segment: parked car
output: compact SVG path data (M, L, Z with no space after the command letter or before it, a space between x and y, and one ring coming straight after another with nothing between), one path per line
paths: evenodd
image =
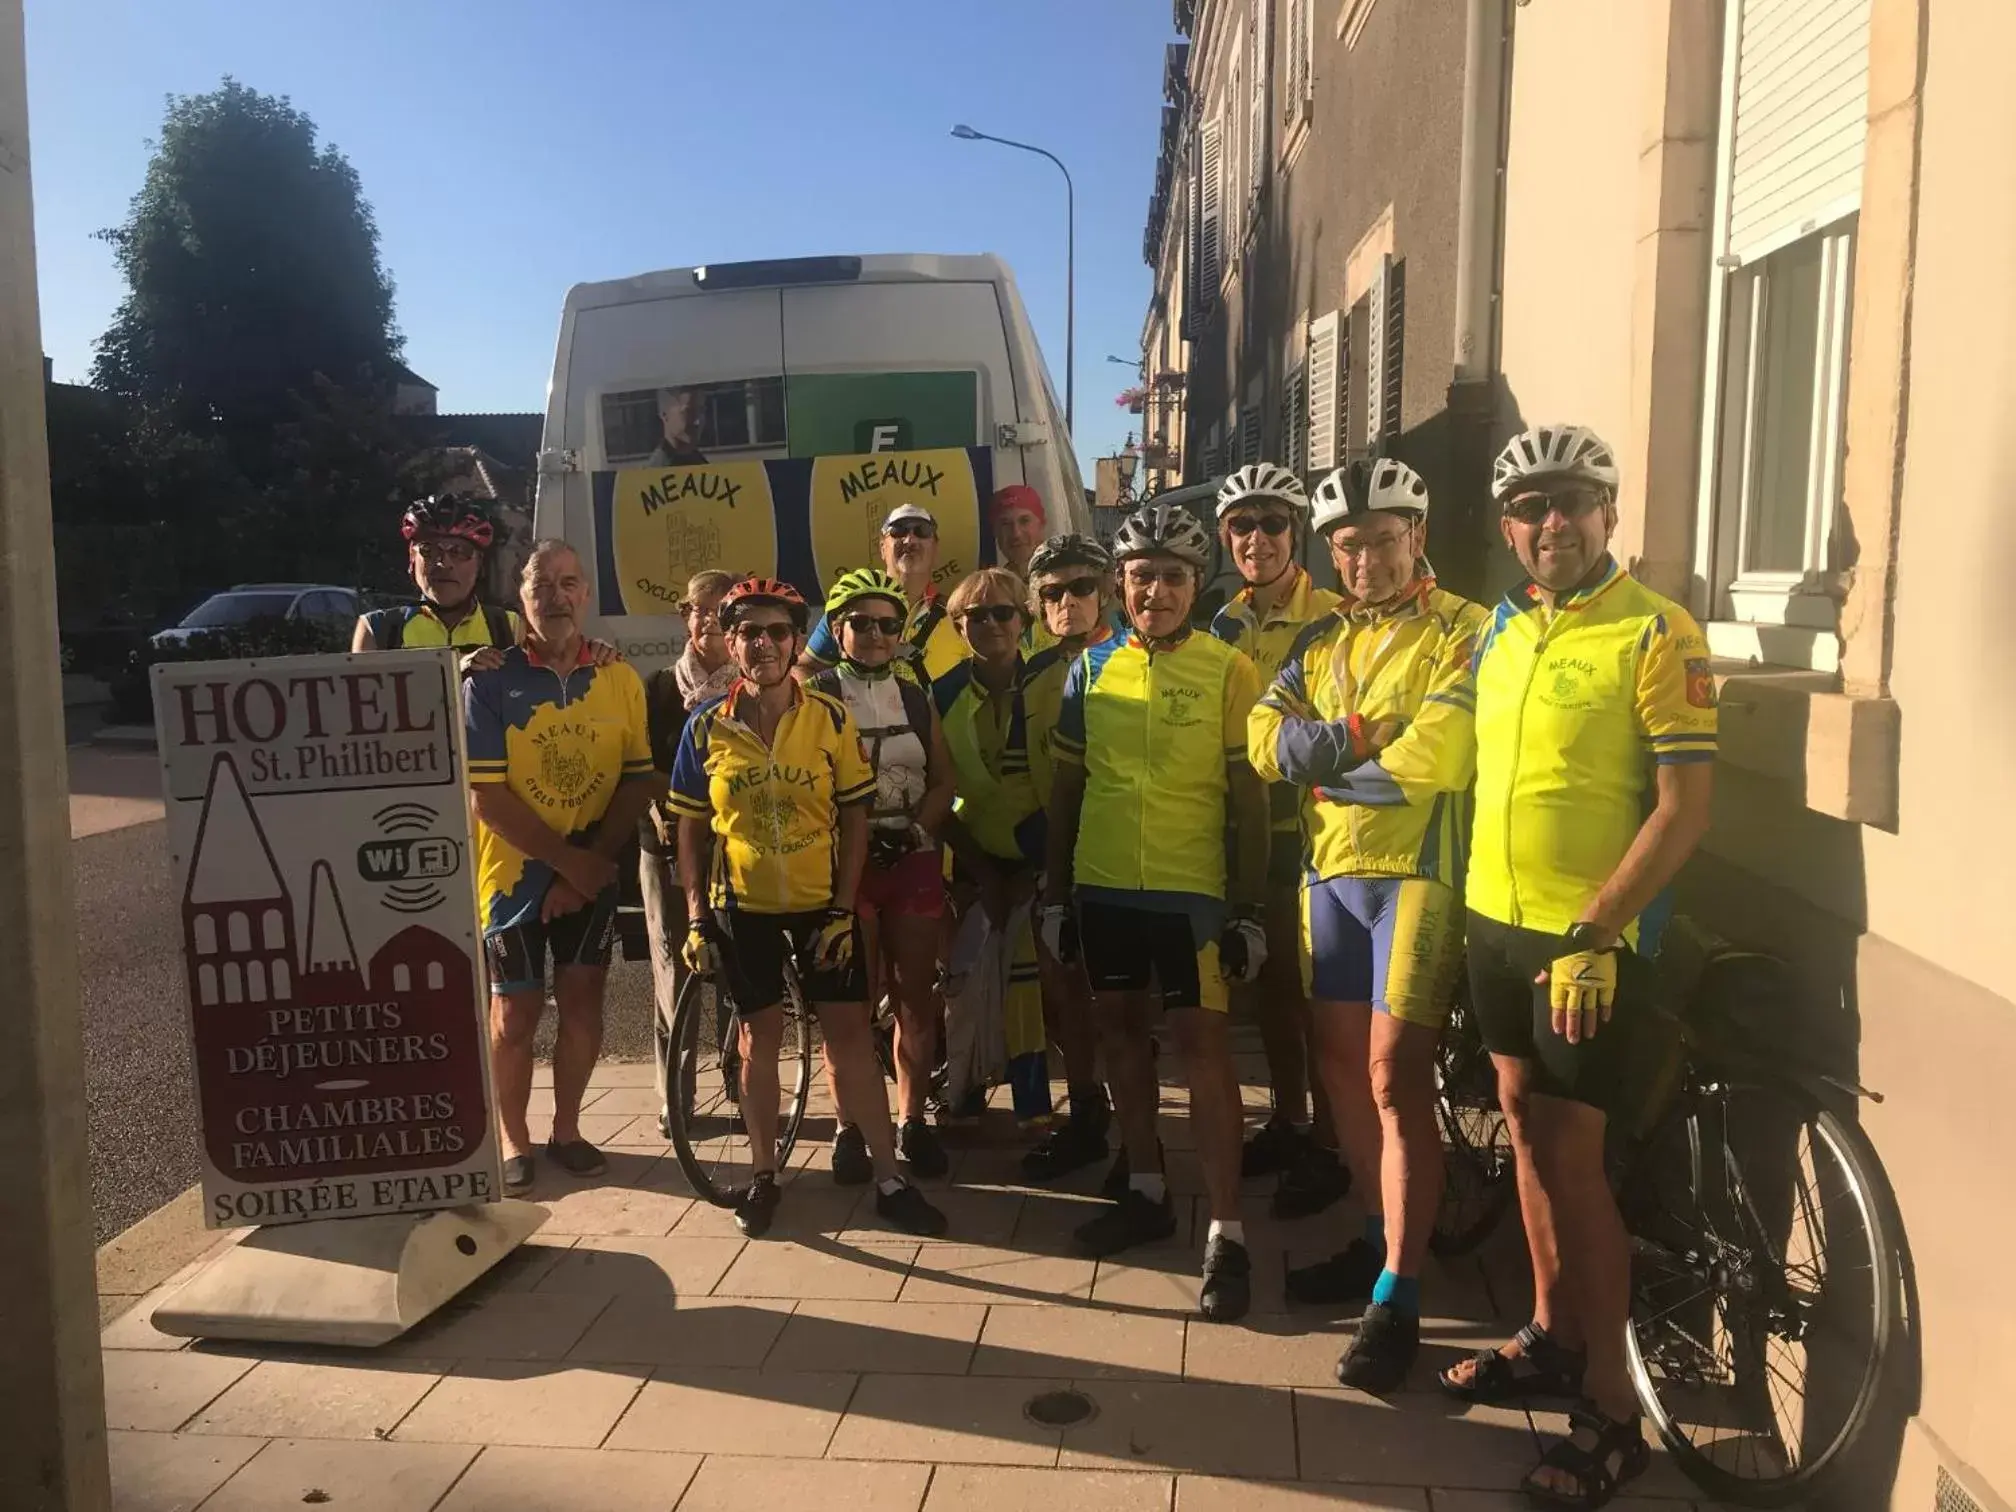
M153 634L150 643L158 649L180 644L197 634L243 626L259 620L281 620L326 626L345 638L361 611L359 594L353 589L321 584L293 583L246 583L209 596L176 625Z

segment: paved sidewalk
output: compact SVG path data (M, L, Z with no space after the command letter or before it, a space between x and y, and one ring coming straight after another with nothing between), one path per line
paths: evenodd
M469 1293L401 1340L374 1352L195 1343L156 1334L146 1317L166 1286L106 1328L104 1346L115 1506L132 1511L266 1512L309 1504L371 1512L746 1512L750 1506L799 1505L854 1512L1303 1512L1320 1504L1430 1512L1489 1512L1525 1505L1511 1490L1534 1458L1523 1412L1460 1408L1434 1391L1429 1374L1523 1321L1531 1305L1511 1243L1427 1276L1423 1358L1409 1388L1386 1402L1336 1387L1332 1373L1349 1321L1285 1311L1282 1269L1331 1251L1358 1223L1350 1203L1299 1224L1272 1223L1257 1183L1247 1201L1257 1280L1255 1312L1240 1325L1208 1325L1194 1316L1201 1237L1197 1174L1181 1089L1165 1088L1163 1124L1178 1203L1194 1210L1174 1243L1103 1262L1073 1256L1070 1229L1096 1210L1091 1172L1070 1193L1024 1188L1013 1179L1021 1141L1005 1111L947 1138L956 1148L951 1179L928 1184L953 1221L947 1240L919 1242L876 1227L870 1198L830 1184L826 1145L802 1145L773 1237L745 1243L725 1212L693 1200L657 1131L648 1065L602 1066L582 1128L611 1155L605 1179L571 1183L540 1163L549 1226ZM1060 1431L1024 1416L1031 1396L1070 1387L1096 1404L1091 1420ZM1700 1495L1662 1456L1619 1507L1646 1500L1669 1512ZM814 1108L806 1135L831 1133Z

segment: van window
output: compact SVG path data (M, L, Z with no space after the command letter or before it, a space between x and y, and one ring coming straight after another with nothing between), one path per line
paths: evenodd
M784 379L780 376L761 376L728 381L625 391L601 396L603 451L611 466L691 463L716 459L723 453L782 448L785 438Z

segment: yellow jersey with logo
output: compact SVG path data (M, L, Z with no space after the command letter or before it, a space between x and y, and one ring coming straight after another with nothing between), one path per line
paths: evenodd
M469 778L472 785L503 784L556 833L580 840L593 832L623 780L652 778L653 767L643 686L635 670L624 662L595 667L584 643L575 666L563 669L540 661L525 646L507 648L502 666L464 678L463 690ZM554 872L479 823L475 835L477 885L485 931L494 932L537 920Z
M1548 607L1530 586L1514 592L1497 608L1480 637L1474 659L1477 753L1476 811L1467 891L1469 906L1492 920L1548 933L1572 926L1621 862L1653 802L1655 765L1714 761L1717 747L1716 693L1706 638L1686 610L1638 582L1612 561L1600 580ZM1635 920L1625 937L1636 942Z
M1258 671L1243 653L1208 635L1190 632L1174 647L1153 651L1132 631L1089 648L1073 662L1066 677L1052 745L1057 760L1084 766L1085 786L1074 858L1074 882L1081 887L1184 893L1222 899L1227 891L1226 838L1231 768L1247 763L1247 720L1260 691Z
M1399 605L1384 610L1337 606L1302 630L1249 721L1249 756L1255 771L1297 796L1307 868L1318 880L1350 876L1422 877L1460 887L1469 825L1468 789L1476 766L1470 660L1488 615L1482 607L1425 581ZM1404 727L1374 760L1355 755L1345 722L1355 714L1369 727L1393 720Z
M1343 603L1342 595L1316 586L1308 571L1298 565L1290 568L1295 577L1289 592L1264 616L1256 609L1253 588L1249 585L1230 599L1213 615L1211 634L1244 652L1255 663L1263 689L1271 685L1305 627ZM1298 828L1300 803L1295 787L1270 779L1270 811L1275 832L1293 832Z
M401 649L432 649L446 647L465 649L514 644L522 638L522 624L516 612L475 604L453 628L446 625L428 604L421 605L375 611L364 617L372 628L374 639ZM496 631L508 628L508 639L498 639Z
M1036 756L1047 752L1061 694L1063 662L1055 645L1031 657L1018 656L1013 681L999 692L987 688L975 671L977 663L968 659L932 686L956 774L955 810L965 828L990 856L1042 866L1047 835L1044 819L1047 781L1039 787Z
M842 700L793 682L792 701L767 746L752 725L756 689L740 681L725 694L702 703L690 714L674 760L669 802L675 815L709 820L715 837L710 864L709 901L712 908L766 914L801 912L828 907L834 894L839 806L872 802L878 785L853 718Z
M946 599L935 586L926 590L925 597L907 609L904 638L912 664L926 687L972 655L970 648L946 612ZM806 642L806 654L823 667L836 666L841 659L840 645L826 615L822 613L814 624Z

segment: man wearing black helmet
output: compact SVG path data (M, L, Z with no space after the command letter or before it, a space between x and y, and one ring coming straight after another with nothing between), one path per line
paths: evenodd
M408 569L421 594L421 604L374 611L359 617L353 636L352 651L455 647L462 652L464 674L501 665L501 649L516 643L523 634L517 613L481 603L476 592L486 555L495 538L495 525L487 510L476 501L440 494L413 501L402 518L401 533L408 546Z

